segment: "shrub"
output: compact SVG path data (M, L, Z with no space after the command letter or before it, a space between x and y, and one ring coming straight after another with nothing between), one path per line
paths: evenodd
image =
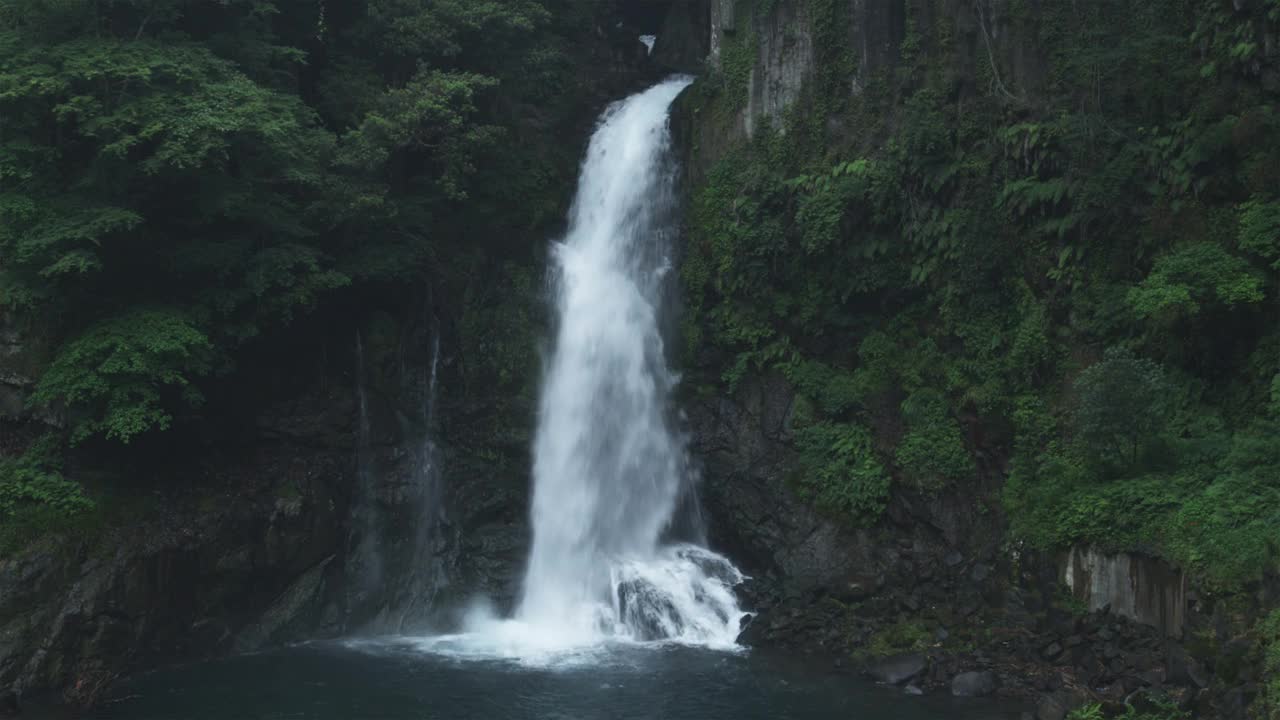
M1103 360L1087 368L1074 383L1076 398L1074 421L1078 437L1095 456L1104 461L1126 469L1134 467L1145 444L1158 435L1168 423L1168 396L1171 388L1160 366L1150 360L1136 357L1119 347L1107 350Z
M797 439L801 452L802 477L800 482L805 493L813 499L818 507L842 517L857 525L870 525L880 516L888 499L890 479L873 451L870 433L864 427L843 423L821 423L800 429Z

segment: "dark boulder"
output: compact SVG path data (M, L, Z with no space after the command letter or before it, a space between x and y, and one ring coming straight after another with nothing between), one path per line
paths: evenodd
M879 682L895 685L901 684L915 677L924 671L927 666L927 659L921 654L913 653L889 657L877 662L869 668L867 672L871 677Z
M1036 720L1063 720L1072 711L1089 703L1089 697L1081 691L1066 689L1060 689L1041 697L1037 705Z
M762 612L742 618L737 643L749 647L761 644L766 638L766 633L768 626L768 617L766 612Z
M960 697L981 697L992 694L1000 685L998 677L992 671L981 671L977 672L967 672L959 674L952 680L951 689L952 695Z

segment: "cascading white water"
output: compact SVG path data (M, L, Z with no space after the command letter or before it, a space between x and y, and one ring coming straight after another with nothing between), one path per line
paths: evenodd
M517 619L574 642L612 634L639 639L672 638L690 642L733 644L741 615L727 586L742 579L726 560L701 548L660 548L660 539L671 523L684 478L684 445L669 425L668 395L675 381L666 364L658 316L674 206L674 174L669 151L668 109L690 80L678 77L609 107L591 141L582 168L566 238L555 246L558 333L544 386L534 450L533 545Z
M743 616L731 589L745 578L726 558L695 544L664 542L688 482L683 441L670 425L668 397L676 379L667 367L658 320L665 275L669 269L670 235L675 218L674 165L670 156L669 107L691 80L677 77L615 104L604 113L588 147L565 238L553 247L558 332L543 389L534 449L533 542L520 603L512 620L496 620L486 611L474 612L464 633L418 640L423 649L463 656L505 656L537 661L613 641L669 641L720 648L733 648Z

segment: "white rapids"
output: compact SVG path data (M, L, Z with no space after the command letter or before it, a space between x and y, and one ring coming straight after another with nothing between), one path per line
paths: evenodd
M745 578L727 559L697 544L666 542L683 493L689 492L684 440L671 426L668 397L676 381L666 362L659 325L664 276L670 269L670 239L675 216L675 168L670 152L669 107L691 80L675 77L612 105L602 116L583 163L566 237L553 248L557 318L555 342L543 388L533 453L532 548L519 604L512 619L500 619L481 609L471 613L461 633L412 641L424 650L466 657L507 658L537 663L590 656L611 643L667 642L734 650L744 612L739 608L732 588Z

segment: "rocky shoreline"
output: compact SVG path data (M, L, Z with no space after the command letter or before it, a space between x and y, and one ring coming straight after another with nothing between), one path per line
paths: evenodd
M840 630L831 629L849 624L848 616L831 603L807 610L779 607L758 617L747 630L747 636L762 646L778 646L790 652L816 654L828 659L835 666L914 695L940 693L963 697L997 697L1018 700L1035 709L1027 715L1038 720L1061 720L1072 710L1093 703L1101 704L1106 712L1120 714L1127 704L1141 710L1145 707L1172 706L1198 717L1245 718L1245 708L1257 690L1256 682L1246 681L1233 688L1211 688L1215 678L1204 664L1192 658L1180 644L1161 638L1157 630L1102 611L1078 617L1058 611L1036 620L995 616L984 622L977 617L953 631L940 626L914 649L877 657ZM861 618L853 621L861 635L868 638L893 627L895 623ZM979 645L971 644L975 625L986 629L987 639ZM795 640L808 637L817 650Z

